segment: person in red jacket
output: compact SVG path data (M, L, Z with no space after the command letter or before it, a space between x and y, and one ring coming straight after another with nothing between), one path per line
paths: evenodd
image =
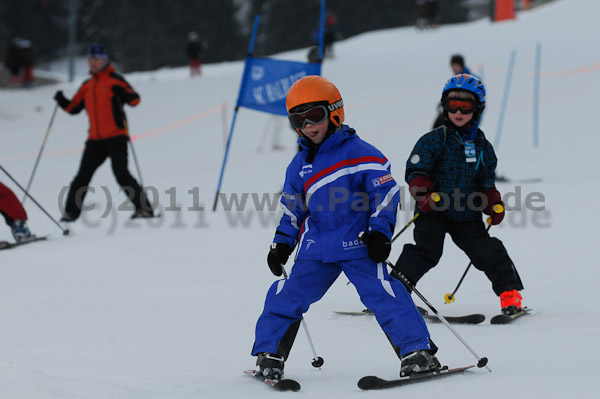
M14 239L18 242L24 242L37 238L30 231L27 225L27 213L13 191L0 182L0 213L5 218L6 224L10 226Z
M123 108L125 103L134 106L139 105L140 97L110 63L104 47L99 44L91 44L87 54L91 77L84 82L71 100L66 99L62 91L57 91L54 98L62 109L71 114L76 114L85 108L89 118L88 139L86 143L79 170L71 184L67 197L61 221L72 222L79 217L88 186L96 170L107 158L111 158L113 172L118 182L135 207L135 212L131 218L153 217L153 209L148 201L142 188L128 170L128 154L127 143L129 139L126 118Z

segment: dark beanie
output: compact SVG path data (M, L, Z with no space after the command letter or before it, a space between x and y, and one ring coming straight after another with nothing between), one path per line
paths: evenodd
M104 48L101 44L95 43L89 46L87 53L87 57L90 58L95 58L108 59L108 56Z
M465 65L463 56L458 54L456 54L451 57L450 64L457 64L461 66L462 67L466 66Z

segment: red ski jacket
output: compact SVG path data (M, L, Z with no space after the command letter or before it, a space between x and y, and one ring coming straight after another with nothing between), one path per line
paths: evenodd
M109 63L106 68L95 74L83 83L71 101L67 104L60 104L64 110L72 114L78 114L84 107L88 115L90 124L88 132L90 140L100 140L128 134L125 112L123 108L125 103L135 107L140 101L140 97L120 74L116 73L115 68Z

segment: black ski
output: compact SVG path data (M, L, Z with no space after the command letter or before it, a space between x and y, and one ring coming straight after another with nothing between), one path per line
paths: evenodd
M46 240L48 236L42 236L40 237L36 237L27 241L17 242L0 241L0 250L8 249L27 244L42 240Z
M456 324L478 324L482 323L485 319L485 315L477 313L459 316L443 316L449 323ZM434 315L430 315L427 310L417 305L419 311L425 320L434 323L441 323L440 319Z
M482 323L485 319L485 315L476 313L472 314L457 316L443 316L449 323L456 324L478 324ZM335 311L336 314L344 315L359 316L371 316L374 314L368 309L363 309L365 310L352 312L353 311ZM442 323L435 315L430 315L425 309L419 308L424 319L429 322L434 323Z
M358 381L358 386L360 389L367 390L382 389L400 386L411 383L418 382L438 377L442 377L461 372L463 372L476 366L472 365L468 366L450 369L446 365L442 369L431 372L420 373L392 380L387 380L374 376L365 376Z
M497 176L495 181L499 183L511 183L520 184L535 183L542 182L544 178L538 177L527 178L517 179L511 179L504 176Z
M258 380L263 382L272 388L278 391L299 391L301 388L300 384L296 381L292 379L283 379L279 380L275 379L270 379L266 378L256 370L245 370L244 373Z
M454 324L478 324L482 323L485 319L485 315L477 313L465 315L457 316L443 316L449 323ZM433 323L442 323L435 315L424 315L423 318L427 321Z
M134 217L134 215L133 214L130 218L131 221L135 221L139 220L148 219L160 218L162 217L162 213L158 213L150 216L140 216Z
M531 312L532 309L530 309L526 307L525 307L521 309L521 310L514 314L510 315L500 314L493 317L490 321L491 324L508 324L521 317Z

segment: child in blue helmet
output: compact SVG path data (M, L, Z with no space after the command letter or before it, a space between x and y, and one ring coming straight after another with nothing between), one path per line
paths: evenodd
M477 77L467 74L458 74L449 79L444 86L441 101L444 111L444 125L438 127L420 138L411 153L406 166L405 180L409 185L409 191L415 200L419 217L415 220L414 236L415 244L406 244L394 268L415 285L427 271L436 266L442 254L445 235L449 234L458 247L465 252L476 268L484 272L492 284L493 290L500 297L502 313L512 314L521 309L521 296L519 292L523 286L514 264L501 241L489 235L482 220L482 212L490 216L488 222L492 225L498 225L505 217L501 196L495 186L495 172L497 160L493 147L479 128L479 121L485 106L485 87ZM441 198L440 202L433 202L432 193L438 193Z

